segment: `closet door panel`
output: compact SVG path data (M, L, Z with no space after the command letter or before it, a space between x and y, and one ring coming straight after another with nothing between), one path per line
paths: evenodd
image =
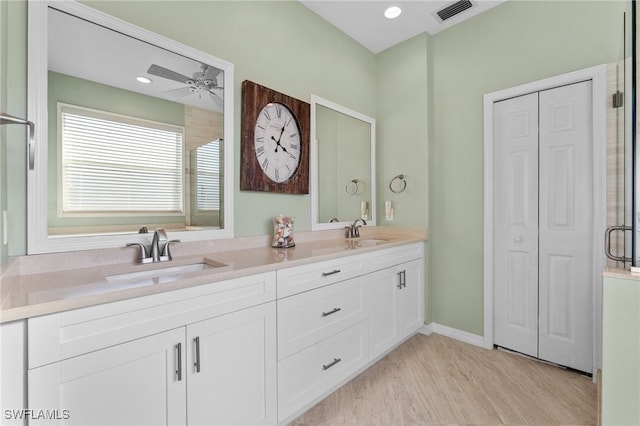
M494 201L494 277L494 342L498 345L537 357L538 309L538 234L538 94L534 93L496 103L494 107L495 150Z
M593 210L592 187L593 151L592 146L591 81L540 92L539 179L539 352L540 358L581 370L590 372L592 367L592 249Z

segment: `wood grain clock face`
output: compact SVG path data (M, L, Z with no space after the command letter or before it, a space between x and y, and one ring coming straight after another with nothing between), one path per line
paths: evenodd
M248 190L297 194L307 194L309 179L309 137L310 105L304 102L272 90L249 81L244 81L242 85L241 162L241 172L240 190Z

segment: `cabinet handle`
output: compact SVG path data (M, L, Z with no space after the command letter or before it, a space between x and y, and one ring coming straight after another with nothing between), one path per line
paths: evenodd
M340 362L341 362L341 359L339 358L334 358L334 360L328 364L322 366L323 370L325 371L334 366Z
M200 371L200 347L199 336L193 339L195 346L195 360L194 365L196 369L196 372L199 373Z
M341 311L341 308L334 308L334 309L328 312L322 312L322 317L326 317L333 314L338 312Z
M324 277L336 274L341 272L341 270L337 269L330 272L323 272L322 275Z
M182 373L181 352L181 343L179 343L175 345L176 355L177 364L176 371L176 375L177 381L181 381L182 379Z
M399 284L396 286L400 289L402 289L404 287L406 287L406 272L407 271L403 270L397 273L397 274L399 278Z

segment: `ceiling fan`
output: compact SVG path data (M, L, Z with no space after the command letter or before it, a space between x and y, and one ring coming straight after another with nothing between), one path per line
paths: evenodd
M203 94L207 94L211 96L215 103L219 106L223 106L223 87L217 84L217 77L223 72L206 64L201 64L202 71L194 73L192 78L158 65L152 64L146 73L186 84L186 87L169 90L164 92L179 98L192 94L197 94L201 100Z

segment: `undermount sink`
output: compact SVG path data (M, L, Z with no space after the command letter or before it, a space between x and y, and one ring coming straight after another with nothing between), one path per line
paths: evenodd
M111 283L128 283L140 285L149 284L157 284L171 282L191 274L203 271L226 267L226 264L209 259L203 259L197 262L187 264L162 267L157 267L140 271L136 270L128 272L105 275L106 280Z

